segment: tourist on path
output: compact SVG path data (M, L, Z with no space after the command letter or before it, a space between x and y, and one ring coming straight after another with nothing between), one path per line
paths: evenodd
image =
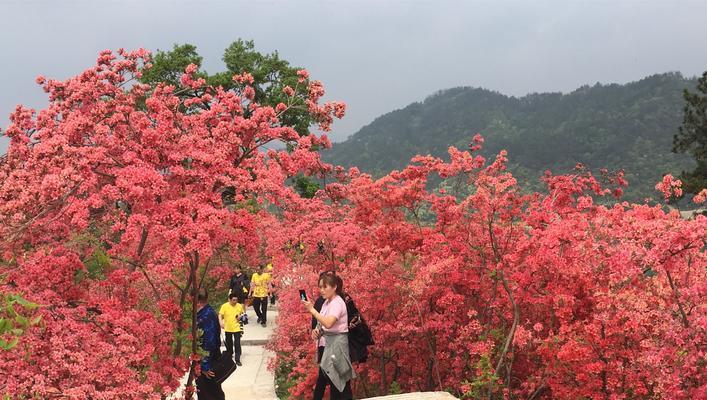
M240 302L240 296L234 292L229 295L229 301L225 303L220 307L219 314L219 320L221 328L225 330L225 338L226 350L231 358L233 356L237 366L242 366L241 361L241 356L242 352L241 345L242 329L239 321L241 316L245 311L243 306Z
M219 359L221 355L220 349L221 345L219 320L214 310L208 303L208 293L205 289L201 289L197 296L198 311L197 314L197 328L203 332L201 338L200 347L209 354L201 358L201 374L196 378L197 396L197 400L225 400L225 395L220 384L210 379L215 375L211 370L212 363Z
M269 273L271 277L270 282L270 303L271 305L275 305L276 301L276 289L274 280L272 278L273 265L272 262L266 265L266 272L268 272Z
M329 384L331 391L331 399L342 400L349 400L353 398L350 384L350 380L356 377L349 355L348 336L348 318L346 305L341 296L343 284L341 278L331 274L323 274L320 278L318 284L324 301L320 312L315 309L313 304L307 300L301 300L304 306L318 322L318 326L311 336L319 341L319 346L325 346L320 360L317 387ZM314 400L321 400L323 396L323 390L314 394Z
M236 264L234 268L235 272L234 275L230 278L229 285L230 293L236 293L239 297L240 303L244 303L246 297L248 296L250 287L250 280L247 275L243 273L241 265Z
M319 339L321 335L321 331L319 329L319 323L316 318L312 315L311 327L312 331L311 335L317 344L317 364L321 362L322 355L324 351L324 344L319 342ZM315 386L314 393L314 399L323 398L328 381L318 379ZM313 306L316 311L320 312L325 300L321 294L315 301ZM318 282L325 274L330 274L334 275L335 271L326 271L319 274ZM343 288L343 284L339 287Z
M257 317L258 321L262 326L266 326L267 318L267 311L268 299L270 292L270 285L271 275L264 271L264 264L259 264L259 272L253 274L251 280L250 291L249 295L253 297L253 304Z

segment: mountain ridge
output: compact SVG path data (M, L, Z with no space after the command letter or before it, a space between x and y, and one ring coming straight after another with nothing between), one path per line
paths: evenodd
M445 157L449 146L465 148L475 133L481 133L485 138L484 155L491 156L505 148L509 154L509 166L526 188L537 189L541 186L538 179L547 168L558 174L569 171L579 162L592 168L625 169L630 185L626 193L629 200L641 201L645 197L655 197L653 186L665 172L676 174L694 165L688 156L671 153L672 139L682 120L682 89L695 87L696 78L684 78L678 71L653 75L623 84L604 84L584 85L568 93L555 92L533 93L518 97L483 88L459 87L437 91L423 100L381 115L344 141L321 153L325 161L349 167L354 166L376 176L404 167L415 153Z

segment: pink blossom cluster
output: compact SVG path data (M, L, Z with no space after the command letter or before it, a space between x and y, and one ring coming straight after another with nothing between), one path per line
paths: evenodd
M180 81L183 86L193 88L191 89L196 89L205 85L205 79L203 78L194 79L194 76L198 70L198 66L194 64L189 64L186 68L184 74L182 74Z
M678 198L682 196L682 183L680 179L676 179L670 174L666 174L660 183L656 184L655 189L662 193L666 201L672 198Z

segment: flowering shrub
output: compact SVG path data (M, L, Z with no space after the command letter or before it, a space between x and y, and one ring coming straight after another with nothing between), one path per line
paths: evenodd
M147 50L122 51L101 51L95 66L64 82L39 77L37 81L49 95L49 106L39 112L18 105L5 132L11 141L7 155L0 161L0 248L3 260L1 274L8 276L1 289L14 289L30 301L44 305L37 310L42 323L26 331L13 350L0 358L0 395L8 394L15 398L111 398L134 399L159 398L173 389L189 364L195 366L198 362L195 296L210 268L228 258L258 257L261 241L257 233L260 219L267 220L264 204L279 204L295 194L283 182L297 173L316 173L322 168L308 147L329 145L326 137L301 136L292 128L279 123L279 117L293 107L307 107L323 130L328 130L333 118L342 116L342 104L318 104L324 89L303 71L298 89L308 91L306 105L292 101L275 109L253 103L247 74L234 78L239 84L232 90L205 86L204 80L194 78L195 66L187 67L179 87L163 84L153 86L136 82L151 59ZM262 149L275 140L288 143L292 152ZM191 367L189 385L198 371Z
M298 301L297 288L315 288L317 272L336 267L371 327L376 340L369 361L356 367L361 377L353 384L362 397L405 391L445 390L471 398L701 398L707 394L704 363L706 273L705 240L707 217L683 221L676 212L667 213L659 206L619 203L609 207L594 204L593 198L613 194L626 183L621 174L597 178L581 167L572 175L546 175L547 194L522 195L514 178L507 172L505 152L489 162L475 154L483 140L478 136L467 152L449 148L450 163L431 157L415 157L409 166L376 180L352 168L310 201L286 211L277 235L268 242L269 251L277 255L278 277L283 284L279 325L271 347L278 355L275 366L290 365L291 395L295 398L309 397L316 374L313 343L307 339L309 320ZM443 190L429 190L427 181L435 175L446 179ZM669 181L666 186L673 192L680 186Z

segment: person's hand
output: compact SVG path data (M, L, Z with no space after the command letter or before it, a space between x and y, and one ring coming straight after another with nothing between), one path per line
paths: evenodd
M313 329L311 332L311 338L314 340L318 340L320 337L320 333L318 329Z
M313 314L315 310L313 304L308 300L301 300L301 301L303 305L307 310L308 311Z
M203 372L204 375L209 378L213 378L215 375L213 371L210 370L208 371Z

